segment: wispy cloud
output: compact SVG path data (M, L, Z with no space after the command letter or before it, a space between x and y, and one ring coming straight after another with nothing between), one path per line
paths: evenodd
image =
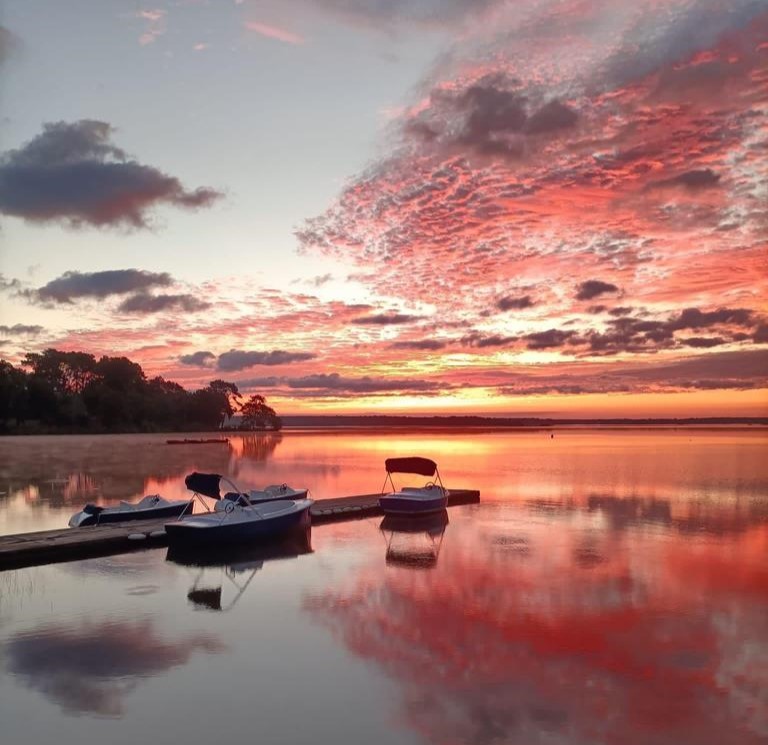
M136 12L136 16L145 22L145 29L138 39L140 45L145 46L153 43L166 32L166 11L161 9L142 9Z
M245 23L245 28L256 33L268 38L295 45L305 44L305 40L302 36L286 29L253 21L249 21Z

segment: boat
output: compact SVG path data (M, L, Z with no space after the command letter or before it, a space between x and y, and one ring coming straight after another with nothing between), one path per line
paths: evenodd
M386 564L408 568L428 569L436 567L441 547L444 533L449 522L448 512L445 510L416 518L397 515L386 515L380 525L380 530L384 537L387 547L385 558Z
M114 507L108 507L92 504L86 504L82 510L71 517L68 523L70 527L78 527L136 520L143 520L179 517L187 511L191 513L194 500L167 500L159 495L148 495L136 503L121 501L119 505Z
M238 502L227 500L223 509L203 514L193 515L164 525L170 548L184 547L219 546L255 541L275 539L310 524L309 509L313 503L312 499L270 501L259 504L252 504L240 493Z
M308 489L295 489L285 484L268 486L261 490L239 491L236 485L228 479L218 474L213 474L194 472L185 478L185 484L190 491L217 500L225 500L216 505L217 509L224 509L227 501L238 502L241 496L246 497L251 504L287 499L292 500L306 499L308 495ZM234 490L225 493L222 498L221 493L221 481L228 483Z
M175 445L202 444L229 444L229 438L184 438L182 439L170 439L166 440L167 444Z
M429 459L421 457L403 457L386 459L385 466L387 474L379 501L379 506L385 515L401 515L413 517L432 514L445 510L447 506L447 491L443 485L435 462ZM406 487L396 492L392 473L405 473L416 474L436 478L436 481L431 481L419 488ZM390 493L385 492L388 480L394 490Z

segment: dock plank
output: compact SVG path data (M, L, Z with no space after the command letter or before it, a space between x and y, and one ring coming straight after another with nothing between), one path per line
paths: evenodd
M22 567L124 553L131 551L166 545L164 526L170 519L165 518L160 520L131 521L100 526L58 529L30 533L0 536L0 571ZM379 493L316 500L310 510L312 525L371 517L383 514L378 505ZM448 507L480 502L479 490L453 489L448 492Z

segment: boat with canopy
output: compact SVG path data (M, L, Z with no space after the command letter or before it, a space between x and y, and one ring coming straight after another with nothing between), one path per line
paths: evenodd
M421 457L400 457L385 459L385 466L387 474L382 489L382 495L379 499L379 505L385 515L398 515L415 516L432 514L447 509L447 491L443 485L436 463L432 460ZM397 491L392 477L393 473L416 474L433 478L421 488L405 487ZM386 493L388 481L393 491Z
M238 502L240 497L244 497L251 503L257 503L288 499L292 500L303 499L308 496L308 489L295 489L284 483L279 485L270 485L261 490L239 491L231 481L219 474L194 472L185 477L185 484L191 492L218 500ZM226 491L222 497L221 490L222 480L236 490Z
M233 488L234 498L221 498L211 489L205 495L217 500L214 510L210 511L206 503L200 500L207 512L164 524L170 547L222 546L257 540L273 539L310 524L309 510L314 501L310 499L282 499L256 503L250 502L246 495L228 477L217 477ZM196 498L202 493L195 489Z

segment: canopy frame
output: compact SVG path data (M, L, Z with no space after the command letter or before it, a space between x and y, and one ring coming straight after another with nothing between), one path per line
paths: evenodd
M247 494L240 489L232 480L225 476L218 474L210 474L194 472L185 478L185 484L189 490L193 492L193 499L197 499L206 511L211 512L209 507L202 498L203 496L217 500L222 500L220 489L222 483L228 485L237 496L237 500L229 500L233 505L239 505L254 512L258 515L262 514L250 500ZM231 509L227 506L222 512L222 522L227 516ZM183 512L179 519L183 516Z
M439 473L437 465L435 461L422 457L415 456L411 457L406 457L390 458L385 460L386 477L380 494L386 494L387 481L392 486L392 492L397 492L392 476L393 473L403 473L416 474L429 477L434 477L433 483L438 484L444 492L446 491Z

